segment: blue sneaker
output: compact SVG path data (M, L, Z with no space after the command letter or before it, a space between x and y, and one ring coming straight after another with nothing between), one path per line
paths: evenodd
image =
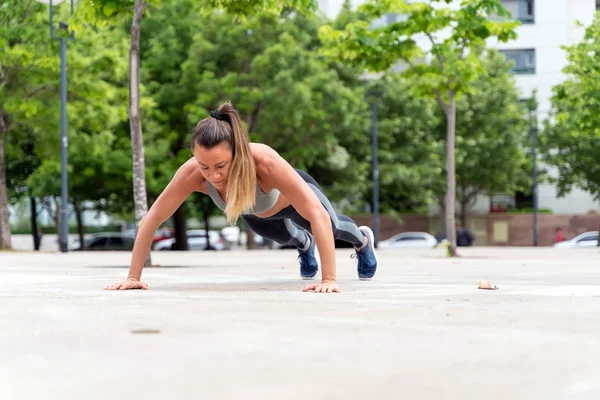
M371 229L365 225L358 228L368 240L367 245L361 250L356 250L356 253L351 256L352 258L356 258L358 274L360 280L371 280L375 274L378 263L378 259L374 247L374 235Z
M310 242L309 248L305 251L298 249L300 264L300 271L302 279L306 280L310 280L314 279L319 269L320 262L319 257L318 251L313 237L309 232L305 232Z

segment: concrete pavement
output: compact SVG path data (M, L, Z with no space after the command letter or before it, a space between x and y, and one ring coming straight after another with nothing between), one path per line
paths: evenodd
M176 399L199 398L224 399L494 399L600 399L600 252L596 249L573 250L508 248L461 248L462 259L445 259L442 250L380 250L380 269L374 282L358 282L350 250L338 250L338 275L342 294L302 293L295 251L153 252L154 262L162 267L146 269L143 279L151 290L111 292L100 289L127 276L129 253L55 253L9 252L0 254L0 399ZM477 290L477 284L484 277L500 289L496 291Z

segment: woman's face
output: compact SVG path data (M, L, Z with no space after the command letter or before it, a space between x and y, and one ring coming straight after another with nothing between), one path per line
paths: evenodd
M199 165L201 172L205 179L211 183L216 189L225 189L227 185L230 169L233 157L232 150L227 142L224 142L210 149L199 146L194 146L193 153L195 158Z

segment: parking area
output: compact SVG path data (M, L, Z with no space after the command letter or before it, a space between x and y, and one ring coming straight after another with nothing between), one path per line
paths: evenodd
M143 279L151 290L112 292L101 289L127 276L129 252L57 252L0 252L0 399L173 399L196 398L227 399L520 399L600 399L600 251L596 249L506 248L461 248L462 258L446 259L443 250L389 249L379 251L380 267L375 281L358 282L350 250L337 250L340 294L303 293L295 251L153 252L153 262L159 266L144 270ZM478 290L478 282L486 278L500 290Z

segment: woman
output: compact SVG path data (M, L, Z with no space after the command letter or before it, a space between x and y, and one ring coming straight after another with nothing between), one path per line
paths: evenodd
M302 279L313 279L317 273L319 266L315 248L319 250L322 269L322 283L305 286L304 291L327 292L340 292L336 280L336 267L334 238L352 243L356 250L358 275L361 280L369 280L374 276L377 266L377 258L374 251L372 231L367 227L358 227L348 216L336 215L330 203L314 179L302 171L293 169L276 151L265 145L250 142L239 115L230 103L224 103L207 118L199 122L194 131L191 145L194 156L181 166L171 181L140 223L133 251L129 274L125 281L104 288L110 290L147 289L147 285L140 281L144 261L156 229L169 218L192 192L201 192L210 196L218 207L225 212L228 222L235 223L240 216L255 233L280 244L293 245L298 249Z

